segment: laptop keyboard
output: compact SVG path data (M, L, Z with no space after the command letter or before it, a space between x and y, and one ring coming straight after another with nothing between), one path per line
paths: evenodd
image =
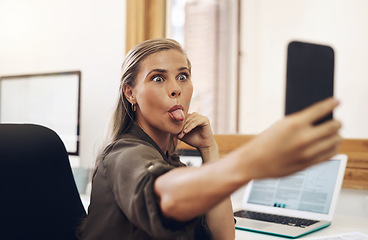
M242 210L241 210L234 213L234 216L263 221L281 224L298 227L304 228L318 222L318 221L306 219L277 215L262 213L250 211Z

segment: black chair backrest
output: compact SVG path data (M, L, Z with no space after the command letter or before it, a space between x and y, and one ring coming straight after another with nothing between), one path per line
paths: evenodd
M46 240L61 239L65 240L76 239L76 230L86 213L80 198L72 173L67 152L63 143L55 132L45 127L29 124L0 124L0 239L39 240Z

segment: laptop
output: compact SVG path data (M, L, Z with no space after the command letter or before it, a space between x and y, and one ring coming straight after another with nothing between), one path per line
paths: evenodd
M344 176L346 166L348 157L342 153L333 157L327 161L311 167L287 177L274 179L256 180L251 181L247 186L243 198L242 205L242 209L234 213L234 217L236 222L236 229L252 231L257 232L292 238L296 238L329 226L331 223Z

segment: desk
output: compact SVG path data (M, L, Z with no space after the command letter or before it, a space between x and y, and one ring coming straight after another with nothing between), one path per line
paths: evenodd
M297 239L304 239L313 237L334 235L347 232L360 232L368 234L368 190L347 189L343 188L341 191L337 204L333 221L329 227L323 229L299 238ZM276 240L289 239L270 235L251 232L250 231L236 230L236 240L267 240L272 239ZM240 209L243 194L245 186L234 193L233 193L231 197L234 210ZM89 195L81 195L82 201L86 209L89 204Z
M368 234L368 190L343 189L341 191L337 204L333 221L329 227L323 229L299 238L297 239L304 239L314 237L334 235L349 232L360 232ZM236 240L259 240L278 239L289 239L270 235L250 232L251 231L236 230ZM241 201L244 189L244 187L231 195L234 210L241 209Z

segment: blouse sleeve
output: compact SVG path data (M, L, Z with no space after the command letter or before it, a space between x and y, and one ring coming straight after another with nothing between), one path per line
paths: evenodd
M127 148L125 145L123 152L119 146L115 146L106 157L102 160L104 165L105 173L108 183L112 190L116 202L129 220L132 223L153 237L158 238L165 238L178 236L195 228L195 224L200 218L185 222L180 222L164 217L160 209L154 189L154 182L157 177L173 169L173 167L166 163L162 158L158 151L150 146L141 144L133 144Z

